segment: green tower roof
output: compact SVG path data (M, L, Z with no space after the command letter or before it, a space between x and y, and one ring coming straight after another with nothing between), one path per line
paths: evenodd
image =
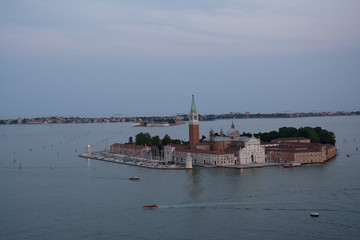
M195 104L194 95L192 95L192 101L191 108L191 112L196 112L196 105Z

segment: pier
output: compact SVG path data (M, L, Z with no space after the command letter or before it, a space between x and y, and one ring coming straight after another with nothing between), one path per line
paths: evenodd
M143 158L139 157L125 155L119 154L113 154L107 151L101 151L99 152L85 153L78 155L80 157L89 159L93 159L101 161L109 162L134 166L139 167L154 169L171 170L183 170L187 168L185 168L178 165L173 164L169 165L164 162L159 160Z

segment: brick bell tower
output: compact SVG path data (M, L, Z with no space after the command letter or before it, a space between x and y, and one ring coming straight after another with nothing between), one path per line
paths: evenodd
M192 100L191 109L189 115L189 142L190 148L196 148L196 146L199 142L199 126L198 113L197 113L194 99L194 95L192 95Z

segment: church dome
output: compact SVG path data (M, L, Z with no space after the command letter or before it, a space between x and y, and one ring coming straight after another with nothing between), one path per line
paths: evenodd
M238 130L234 129L229 129L226 134L226 136L240 136L240 134Z
M240 135L239 131L236 129L235 130L235 126L233 122L231 126L231 127L226 133L227 136L230 137L239 137Z

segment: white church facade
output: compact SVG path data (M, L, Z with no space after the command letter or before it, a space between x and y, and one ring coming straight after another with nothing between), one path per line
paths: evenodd
M254 137L250 137L247 141L244 142L244 147L240 147L238 157L239 163L240 165L247 164L260 163L264 163L265 161L265 147L261 145L261 140Z

